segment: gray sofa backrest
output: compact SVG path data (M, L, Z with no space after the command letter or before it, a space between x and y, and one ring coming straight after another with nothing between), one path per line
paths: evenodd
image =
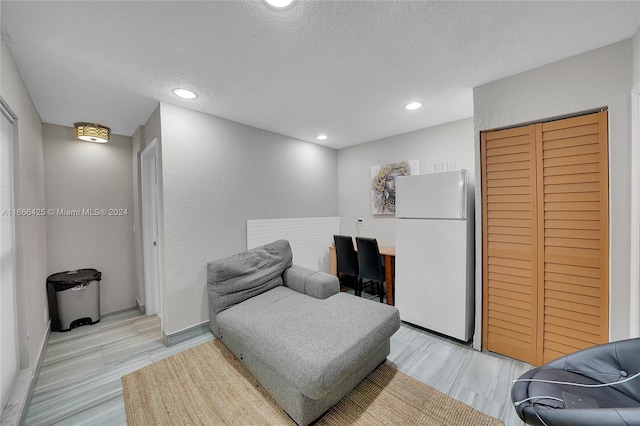
M230 257L209 262L207 270L207 282L210 306L210 314L216 315L225 310L243 301L283 284L282 275L286 269L292 265L292 253L288 240L279 240L272 243L243 252Z

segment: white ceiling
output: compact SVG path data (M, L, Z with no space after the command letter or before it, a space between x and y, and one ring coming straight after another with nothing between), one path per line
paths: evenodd
M297 1L286 10L274 10L259 0L217 1L42 1L1 1L1 28L43 122L72 127L74 121L96 121L110 126L115 134L132 135L138 126L145 123L160 101L176 105L312 142L320 132L330 136L322 145L339 148L473 116L472 87L632 37L640 24L640 2L595 1L591 2L377 1ZM179 100L170 91L177 86L191 88L200 96L194 101ZM404 105L418 99L425 107L413 112L404 110Z

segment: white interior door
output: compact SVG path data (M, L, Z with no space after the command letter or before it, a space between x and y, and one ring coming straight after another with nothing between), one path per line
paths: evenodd
M157 314L162 320L162 302L159 241L159 192L158 179L159 173L158 140L154 139L141 153L141 174L143 254L145 285L145 308L147 315Z
M0 126L1 136L0 159L0 289L0 415L4 408L20 371L16 299L16 255L14 210L13 161L13 140L14 130L13 119L5 109L0 104Z

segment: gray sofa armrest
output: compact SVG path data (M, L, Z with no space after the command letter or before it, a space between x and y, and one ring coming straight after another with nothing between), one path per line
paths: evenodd
M298 292L320 299L324 299L340 292L340 287L338 277L319 271L314 271L297 265L293 265L287 268L283 274L284 285Z

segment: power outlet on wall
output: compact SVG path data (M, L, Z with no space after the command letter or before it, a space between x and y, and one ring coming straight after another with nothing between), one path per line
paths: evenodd
M363 218L359 218L358 220L357 218L356 226L359 227L364 227L364 220Z

